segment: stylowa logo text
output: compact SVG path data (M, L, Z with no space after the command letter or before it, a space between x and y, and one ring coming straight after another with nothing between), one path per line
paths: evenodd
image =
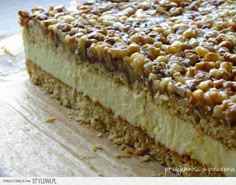
M33 184L56 184L56 179L54 178L33 178L32 181Z

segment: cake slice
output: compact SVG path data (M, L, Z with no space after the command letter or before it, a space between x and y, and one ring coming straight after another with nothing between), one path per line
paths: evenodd
M186 176L236 176L236 68L236 19L235 15L236 3L230 0L226 1L217 0L195 1L163 0L165 1L140 1L114 2L104 1L93 3L78 4L67 9L62 6L51 7L47 10L40 7L33 8L31 12L19 11L19 21L23 29L23 36L27 70L33 83L42 87L60 101L62 105L74 110L74 117L90 124L96 129L107 133L114 143L135 148L134 153L138 155L148 155L156 159L168 169Z

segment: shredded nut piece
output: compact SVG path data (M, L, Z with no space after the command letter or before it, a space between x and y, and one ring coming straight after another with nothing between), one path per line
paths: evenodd
M149 162L151 160L151 156L149 155L143 155L145 156L141 156L140 158L142 162Z
M103 134L101 132L97 134L97 137L102 137Z
M56 118L52 116L47 118L46 123L54 123L56 120Z
M129 154L117 154L114 156L118 159L125 158L130 158L132 156Z
M97 144L93 146L93 151L96 152L99 150L103 150L104 149L100 146L102 145Z

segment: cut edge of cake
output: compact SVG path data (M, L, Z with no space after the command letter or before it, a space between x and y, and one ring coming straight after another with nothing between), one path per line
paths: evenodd
M52 93L63 105L75 110L78 115L78 119L83 119L97 129L101 129L116 137L125 144L129 145L135 148L138 154L148 154L155 158L164 165L178 169L187 169L181 174L187 176L215 176L222 175L235 176L235 171L228 170L224 173L224 168L235 168L234 160L235 152L232 138L234 133L231 128L224 125L219 125L212 119L206 115L203 119L197 119L193 116L187 116L188 113L197 114L194 111L186 112L186 120L182 112L178 112L178 108L188 108L188 102L164 95L158 93L154 96L141 82L130 83L126 76L122 73L115 71L112 72L108 71L99 63L88 61L84 58L72 53L71 50L74 51L74 45L66 44L60 41L61 37L57 34L52 34L40 23L40 19L35 20L26 13L21 12L20 15L24 22L23 37L26 56L26 63L28 72L33 82L34 83L44 88L48 93ZM229 133L230 137L225 137L225 133Z
M31 30L30 34L37 35L37 39L33 41L27 30L23 31L26 54L26 60L27 70L33 83L42 87L60 101L63 106L77 110L78 118L83 120L91 124L96 128L110 133L122 138L123 143L134 147L139 151L143 151L143 154L149 154L163 164L169 166L178 166L179 169L197 169L192 172L187 171L184 175L206 175L211 175L216 176L222 173L205 171L202 169L211 169L224 161L219 161L214 165L203 165L196 160L196 158L204 158L204 150L210 153L214 153L216 148L222 151L219 156L215 154L215 159L210 155L204 160L209 162L214 160L224 160L227 155L230 162L230 156L234 155L228 152L222 144L198 131L189 123L182 121L175 115L171 115L167 108L163 105L155 106L155 102L147 91L140 91L140 86L133 87L129 87L124 77L117 74L105 74L105 70L98 64L91 64L87 62L80 62L74 55L70 56L70 52L61 46L56 46L53 40L49 37L45 37L37 31L35 33ZM119 136L119 130L122 126L123 122L128 133L123 133ZM165 96L156 97L157 100L161 99L165 102L169 99ZM132 129L138 130L136 134L132 133ZM127 95L124 99L118 97ZM101 99L98 99L100 95L105 97ZM144 135L147 139L146 147L145 142ZM140 132L144 132L141 138ZM146 121L144 118L150 118ZM117 121L117 127L114 125ZM212 149L208 146L214 146ZM129 111L126 115L125 111ZM165 115L164 119L161 115ZM138 110L138 113L133 113ZM113 105L116 103L120 105ZM156 136L154 130L157 132ZM181 153L181 155L176 154Z

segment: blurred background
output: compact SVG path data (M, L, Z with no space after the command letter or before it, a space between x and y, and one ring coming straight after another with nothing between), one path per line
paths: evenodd
M18 10L31 10L31 8L37 5L37 6L41 6L46 8L50 6L51 5L58 5L63 4L66 6L68 6L70 4L71 0L0 0L0 35L15 33L21 30L20 29L18 22L18 18L17 14Z

